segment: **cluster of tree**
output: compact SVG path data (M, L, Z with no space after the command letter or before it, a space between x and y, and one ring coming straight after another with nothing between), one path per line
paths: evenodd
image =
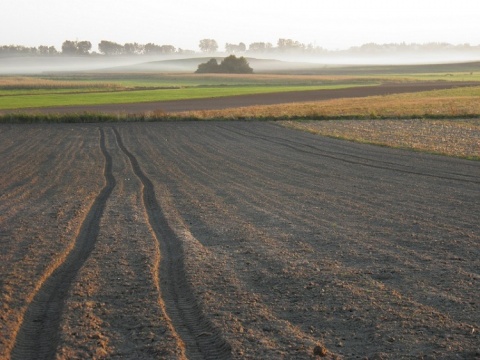
M176 49L173 45L159 45L152 43L145 44L131 43L127 43L123 45L113 42L105 40L102 40L98 45L99 52L105 55L151 55L155 54L166 55L178 53L178 54L182 54L195 53L192 51L180 49Z
M480 50L480 46L472 46L469 44L464 44L454 45L442 42L434 42L421 44L413 43L408 44L404 42L400 43L393 43L383 44L369 43L356 47L352 47L345 51L352 54L377 54L400 53L409 53L428 52L432 53L447 52L463 52L478 51Z
M268 42L254 42L248 45L242 42L235 44L225 43L225 52L232 54L242 53L259 54L296 54L319 55L349 55L394 54L428 52L480 52L480 45L474 46L467 44L454 45L447 43L435 43L417 44L397 43L383 44L369 43L344 50L336 50L332 51L312 44L304 44L293 39L279 38L276 46ZM171 45L159 45L152 43L144 44L132 43L120 44L103 39L98 45L99 52L104 55L112 56L117 55L146 55L153 54L164 55L177 54L190 55L196 53L191 50L178 49ZM92 54L92 44L88 41L74 41L66 40L62 45L61 52L57 51L54 46L27 47L16 45L0 46L0 56L10 56L25 55L44 56L61 54L68 55L87 55ZM199 43L199 49L205 53L216 53L220 50L217 41L213 39L202 39Z
M66 40L62 45L62 53L66 55L89 55L92 47L92 45L90 41L72 41Z
M427 52L433 53L448 52L476 52L480 51L480 45L474 46L467 44L454 45L447 43L443 43L437 42L420 44L416 43L394 43L384 44L368 43L361 46L351 47L345 50L330 50L311 44L306 44L290 39L284 39L282 38L278 40L276 48L271 43L259 42L251 43L246 53L279 53L283 54L288 53L295 54L302 53L300 54L325 55L359 55L363 54L367 55L376 54L412 53Z
M253 73L253 70L250 66L247 60L243 57L238 58L234 55L231 55L222 60L222 61L219 65L216 58L212 58L207 62L199 65L195 73L219 73L242 74L246 74Z
M240 44L234 44L226 43L225 47L225 51L228 53L232 53L245 52L246 50L246 45L242 42L238 43Z
M5 55L7 56L12 55L26 55L33 56L42 55L40 56L49 55L54 55L59 53L54 46L46 46L32 47L28 47L17 45L5 45L0 47L0 56Z
M213 39L201 39L199 43L199 47L202 52L211 53L217 52L218 48L218 43Z

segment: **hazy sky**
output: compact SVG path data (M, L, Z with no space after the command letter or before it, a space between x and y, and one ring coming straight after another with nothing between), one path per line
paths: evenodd
M199 39L214 38L222 50L226 42L233 43L243 42L247 45L257 41L276 43L279 38L290 38L306 44L310 43L330 49L342 49L370 42L382 43L399 42L438 42L480 44L480 3L476 0L299 0L292 1L272 0L175 0L171 1L139 0L0 0L0 45L18 44L27 46L54 45L59 51L64 40L87 40L92 42L95 51L100 40L114 41L122 44L128 42L168 44L185 49L198 50Z

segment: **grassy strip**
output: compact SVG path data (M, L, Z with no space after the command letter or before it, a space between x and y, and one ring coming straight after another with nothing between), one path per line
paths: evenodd
M445 90L439 90L419 93L399 94L361 98L339 99L324 101L277 105L258 106L220 110L211 110L193 111L178 113L149 112L142 114L103 115L89 114L61 115L23 114L13 114L0 116L0 122L63 122L72 122L103 121L135 121L188 120L303 120L376 119L455 119L480 118L480 87L470 87Z
M128 91L120 91L99 93L63 94L22 95L16 96L0 97L0 110L9 110L29 108L80 105L93 105L146 102L191 99L245 95L280 92L346 88L359 85L351 85L343 84L341 85L305 86L258 86L187 88L171 89Z

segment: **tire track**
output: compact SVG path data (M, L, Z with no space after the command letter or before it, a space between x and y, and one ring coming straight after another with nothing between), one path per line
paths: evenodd
M136 175L141 181L143 185L143 201L148 216L148 220L161 249L162 259L160 266L160 273L164 276L161 283L164 284L162 295L168 316L169 316L176 331L183 341L186 348L186 354L189 359L228 359L232 358L230 345L225 341L219 332L204 315L193 294L191 286L187 280L184 267L184 259L182 245L169 225L156 198L153 183L143 172L136 158L124 145L118 130L113 128L119 146L128 158Z
M83 222L73 248L60 265L37 286L38 290L25 312L17 334L11 355L11 359L54 359L58 342L58 335L60 322L65 300L72 282L94 248L100 227L100 222L106 203L116 184L112 169L112 158L106 148L104 129L100 129L100 147L105 159L104 175L105 179L105 185L95 200Z

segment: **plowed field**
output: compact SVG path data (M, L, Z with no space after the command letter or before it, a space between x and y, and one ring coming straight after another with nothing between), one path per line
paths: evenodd
M384 359L415 358L474 359L480 357L480 218L480 162L371 146L330 139L268 123L230 122L66 125L0 125L0 359L107 358L176 359L252 359L371 358Z

